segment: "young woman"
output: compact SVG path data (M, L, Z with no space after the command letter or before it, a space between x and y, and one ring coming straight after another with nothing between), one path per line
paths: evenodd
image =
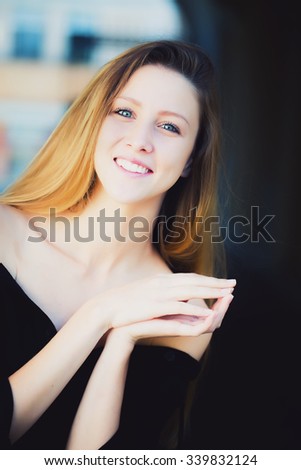
M183 406L188 383L197 373L199 361L207 347L213 331L220 325L232 299L235 281L213 277L216 259L208 228L203 231L200 221L216 214L216 181L219 133L212 63L198 46L176 41L159 41L139 45L125 52L103 67L74 103L28 169L1 197L1 342L1 439L3 447L38 449L158 448L162 446L159 436L173 413Z

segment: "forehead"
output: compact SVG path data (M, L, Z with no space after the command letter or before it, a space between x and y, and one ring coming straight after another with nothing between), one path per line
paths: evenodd
M163 107L175 111L175 108L182 108L195 112L199 113L199 99L196 91L193 85L188 79L178 72L160 65L144 65L133 74L120 92L119 96L133 98L142 103L148 103L159 104Z

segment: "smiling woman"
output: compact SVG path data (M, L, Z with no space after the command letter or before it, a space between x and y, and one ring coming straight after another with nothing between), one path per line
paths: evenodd
M155 205L157 214L160 208L164 194L174 185L181 175L192 151L198 130L199 124L200 107L196 91L190 81L177 72L158 65L146 65L136 71L131 77L120 94L115 98L111 111L103 122L96 146L95 159L95 169L103 190L108 192L112 198L120 203L135 203L143 204L144 210L150 204Z
M219 327L232 299L235 281L213 277L216 261L214 246L205 230L198 231L200 219L216 215L216 198L219 131L213 69L209 59L197 45L172 41L157 41L139 45L125 52L103 67L75 102L27 170L0 198L1 236L1 280L3 320L6 324L5 337L1 338L1 407L1 439L3 447L34 449L98 449L151 449L169 447L161 438L166 425L179 409L184 409L188 384L197 375L199 363L215 329ZM32 226L42 217L45 235L41 243L32 243ZM145 221L143 243L130 236L133 221ZM103 230L99 215L104 210L107 238L100 238L96 230ZM182 440L181 426L175 426L176 439L172 446L180 448ZM55 240L50 237L53 211L58 223ZM79 223L89 234L88 240L76 236ZM173 230L182 221L184 230L175 231L176 237L169 237L171 219ZM91 225L95 236L90 236L91 219L101 223Z

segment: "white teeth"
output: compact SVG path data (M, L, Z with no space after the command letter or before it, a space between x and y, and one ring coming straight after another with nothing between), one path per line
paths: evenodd
M145 174L149 172L149 170L148 169L144 167L131 162L127 160L121 158L117 158L116 161L117 164L122 167L128 171L138 173Z

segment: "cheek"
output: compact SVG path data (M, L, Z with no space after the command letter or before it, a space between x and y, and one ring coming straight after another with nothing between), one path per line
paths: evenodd
M99 165L102 159L101 152L102 147L103 149L103 144L101 138L99 138L97 142L94 154L94 164L96 168L100 166Z
M99 149L102 147L108 146L116 141L121 133L120 125L114 120L109 117L107 118L106 118L102 125L98 138L96 147Z
M163 168L175 172L182 171L182 170L190 156L193 148L193 145L182 144L178 142L173 146L169 146L164 153L164 158L161 160Z
M111 130L106 128L102 127L102 129L97 140L96 147L95 146L94 160L96 164L98 164L102 161L104 162L105 159L107 155L110 155L110 148L112 147L113 143L113 137L114 135L116 139L116 134L111 132Z

